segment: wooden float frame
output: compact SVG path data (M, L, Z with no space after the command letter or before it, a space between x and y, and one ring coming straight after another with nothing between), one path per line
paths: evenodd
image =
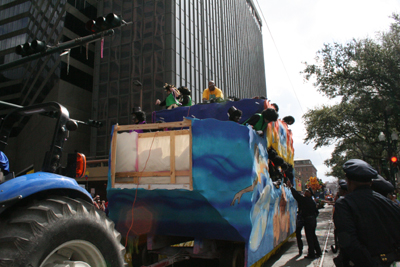
M193 190L192 167L192 131L191 120L185 119L183 121L177 122L158 123L134 125L119 125L117 124L113 126L113 134L111 142L111 161L110 165L111 179L111 187L115 188L116 183L131 184L159 184L167 182L169 184L185 183L189 185L189 190ZM162 130L157 132L139 133L137 138L154 138L162 136L170 136L170 171L146 172L116 172L117 139L118 132L133 130L140 130ZM189 135L189 170L176 171L175 166L175 137L180 135ZM166 128L173 129L166 131L161 131ZM182 177L189 177L188 180L182 179ZM168 180L164 179L169 176ZM180 129L178 130L172 130L174 129Z

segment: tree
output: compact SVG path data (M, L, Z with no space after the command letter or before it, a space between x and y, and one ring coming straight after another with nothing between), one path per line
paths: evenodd
M306 67L303 73L306 81L314 81L314 85L319 92L331 99L338 99L338 105L326 105L310 110L303 115L307 132L305 143L315 142L314 148L330 145L336 146L330 158L324 163L333 170L326 174L342 179L344 175L341 168L344 162L351 158L359 158L364 160L379 169L382 157L387 157L384 146L378 139L379 132L385 132L385 115L387 119L387 126L392 131L399 131L400 101L400 16L393 13L393 22L388 32L381 32L377 34L376 39L367 38L359 40L354 39L346 44L333 43L324 45L323 49L317 52L316 63L312 64L305 63Z

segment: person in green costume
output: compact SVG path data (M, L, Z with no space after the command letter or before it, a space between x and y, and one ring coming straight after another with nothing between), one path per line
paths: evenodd
M259 113L255 114L242 124L245 125L247 124L252 126L252 127L257 133L261 135L263 134L265 129L270 122L275 121L277 120L279 115L278 114L276 110L272 108L268 108Z
M181 105L177 99L180 95L179 91L176 89L174 85L168 84L166 83L164 87L165 90L167 94L167 96L165 100L161 102L159 99L157 99L155 104L161 106L166 106L167 109L172 109L181 106Z
M181 104L181 106L192 106L191 91L186 87L182 86L178 88L178 89L180 93L179 101Z

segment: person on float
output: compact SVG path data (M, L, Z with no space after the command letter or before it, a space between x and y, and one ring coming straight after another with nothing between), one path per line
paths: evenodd
M181 105L178 100L178 99L180 95L179 91L176 89L174 85L168 84L166 83L164 87L165 91L166 91L167 95L166 99L161 102L159 99L157 99L155 105L164 106L166 106L166 109L172 109L181 106Z

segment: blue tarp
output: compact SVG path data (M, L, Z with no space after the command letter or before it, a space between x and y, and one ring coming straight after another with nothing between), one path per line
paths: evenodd
M237 101L229 101L221 103L198 104L190 107L181 107L169 110L154 111L152 121L155 122L161 120L165 122L169 122L182 121L184 117L189 117L193 118L202 119L213 118L222 121L228 121L228 111L230 107L234 106L243 112L242 117L239 123L242 123L256 113L261 113L264 109L264 102L267 100L257 99L244 99Z

